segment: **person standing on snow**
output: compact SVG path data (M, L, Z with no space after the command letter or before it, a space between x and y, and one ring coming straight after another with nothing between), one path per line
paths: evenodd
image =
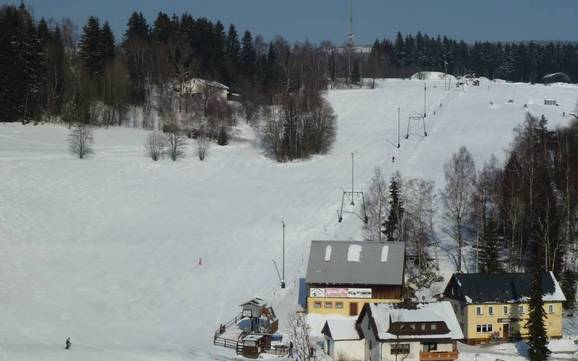
M72 347L71 346L70 337L68 337L65 342L65 349L68 350Z

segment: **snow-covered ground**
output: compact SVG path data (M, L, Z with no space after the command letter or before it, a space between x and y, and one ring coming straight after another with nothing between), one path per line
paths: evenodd
M30 126L0 123L0 360L16 361L27 360L221 360L235 357L232 351L212 346L212 335L220 323L228 321L239 312L238 304L256 295L271 300L282 322L297 303L299 280L305 273L310 239L360 239L362 222L352 213L346 214L342 223L336 223L342 188L350 187L350 153L354 151L356 188L364 188L378 165L389 175L398 170L405 176L422 176L443 184L442 164L463 144L469 148L479 165L494 153L501 160L512 137L512 129L523 121L525 108L547 116L551 125L566 123L578 97L577 86L549 86L482 82L482 86L444 92L442 82L428 81L426 138L421 124L415 124L397 151L397 107L401 108L402 135L406 130L408 113L423 112L423 81L410 80L385 80L375 89L335 90L326 95L338 114L338 137L330 154L288 164L278 164L263 155L250 128L240 125L237 136L228 147L212 146L207 162L197 161L191 148L186 159L174 163L167 159L154 163L143 154L146 131L120 128L95 130L95 154L86 160L77 160L67 152L67 128L54 125ZM281 291L273 262L281 263L282 220L287 223L286 276L288 287ZM543 99L556 99L560 106L543 106ZM65 338L71 336L72 351L63 351ZM466 351L463 360L474 359ZM453 272L446 266L444 274Z

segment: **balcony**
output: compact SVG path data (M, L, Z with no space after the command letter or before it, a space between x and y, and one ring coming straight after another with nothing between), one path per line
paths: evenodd
M434 360L443 361L452 361L457 360L459 356L459 352L457 351L445 352L431 351L433 352L420 352L420 361Z

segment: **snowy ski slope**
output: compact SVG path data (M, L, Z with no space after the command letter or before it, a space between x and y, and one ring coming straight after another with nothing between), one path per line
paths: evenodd
M442 82L428 81L427 137L422 136L421 124L416 124L397 151L397 107L401 108L402 136L406 131L408 113L423 112L423 81L412 80L386 80L378 83L378 89L336 90L327 95L338 116L338 136L331 153L307 160L279 165L263 155L250 128L240 125L230 147L212 147L207 162L200 163L189 150L187 159L174 163L167 159L156 163L145 157L143 147L147 131L115 128L95 130L95 154L87 160L78 160L67 153L67 128L53 125L31 126L0 123L0 360L220 360L234 357L233 352L212 346L212 334L219 324L238 314L238 303L257 295L271 300L281 319L297 306L298 278L304 276L310 239L360 239L362 222L353 213L347 213L342 224L336 223L342 188L350 187L350 153L354 151L356 188L364 189L378 165L389 175L398 170L405 176L422 176L435 180L438 187L443 181L442 165L461 144L467 146L480 166L493 153L501 160L512 137L512 129L524 120L524 103L534 113L547 115L550 125L565 124L576 105L578 87L565 85L549 86L484 82L481 86L446 92ZM281 264L281 220L287 223L286 289L281 291L272 259ZM558 100L559 107L542 105L545 98ZM65 338L71 336L72 351L63 351Z

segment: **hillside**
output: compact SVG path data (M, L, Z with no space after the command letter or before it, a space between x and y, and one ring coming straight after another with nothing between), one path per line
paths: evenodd
M0 354L7 360L176 360L191 359L212 360L234 357L229 351L212 346L212 334L218 325L238 314L238 304L256 295L272 300L278 315L283 318L296 306L298 280L305 272L310 239L360 239L361 222L354 214L346 214L343 223L336 223L342 188L351 187L351 152L355 153L355 187L364 188L378 165L388 176L398 170L405 176L423 176L443 185L442 164L462 145L466 145L480 165L493 153L501 160L512 137L512 129L522 122L526 110L547 116L550 126L569 122L567 114L575 109L578 87L566 85L550 86L483 82L480 87L443 91L443 82L428 81L427 137L423 137L422 124L416 124L397 151L397 107L401 108L402 135L406 130L408 113L423 112L423 81L385 80L375 89L335 90L326 94L338 116L338 136L331 153L300 162L277 164L262 153L252 129L240 124L230 147L212 146L207 162L201 163L189 150L187 159L174 163L167 159L156 163L145 157L143 147L147 132L133 129L115 128L95 130L95 155L87 160L77 160L68 153L65 126L0 124L0 276ZM287 289L281 290L272 260L281 261L281 220L287 222ZM64 352L62 343L70 335L74 352ZM559 106L543 106L543 99L556 99Z

